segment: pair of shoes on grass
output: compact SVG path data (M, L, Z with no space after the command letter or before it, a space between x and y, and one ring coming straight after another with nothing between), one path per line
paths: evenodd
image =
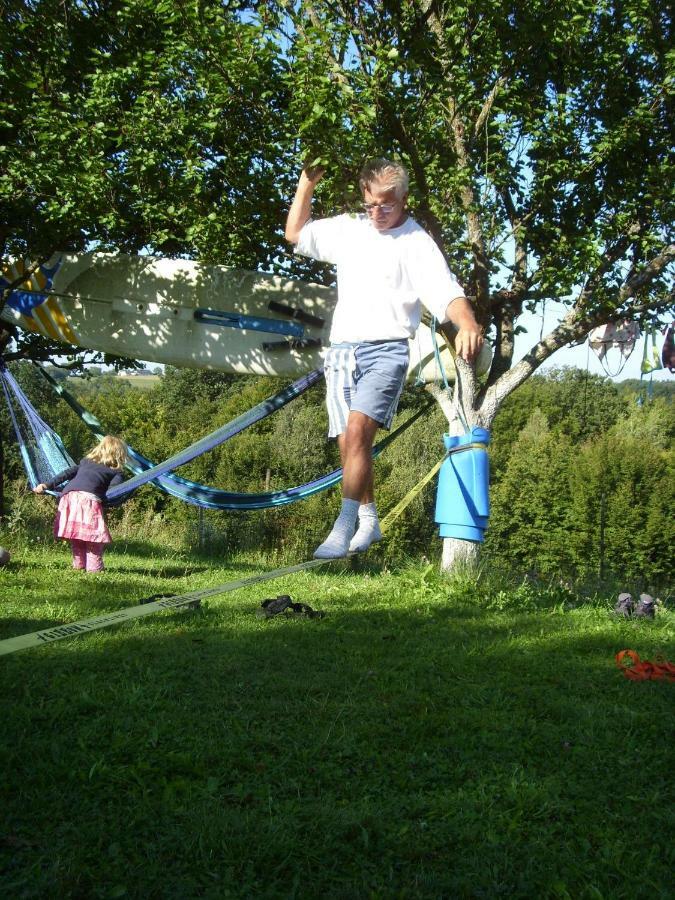
M655 618L656 602L649 594L641 593L639 601L636 607L632 594L625 592L618 595L618 601L615 607L615 613L626 618L630 617L641 618Z
M307 604L293 601L289 595L279 595L275 598L269 598L262 601L261 607L257 612L258 615L265 618L270 618L282 614L293 614L310 618L319 618L324 616L324 612L315 610Z

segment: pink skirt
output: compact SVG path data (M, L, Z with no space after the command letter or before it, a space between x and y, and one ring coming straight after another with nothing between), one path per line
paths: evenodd
M81 491L72 491L62 496L59 501L58 509L54 525L54 537L70 540L78 540L106 544L112 541L104 516L102 503L95 495Z

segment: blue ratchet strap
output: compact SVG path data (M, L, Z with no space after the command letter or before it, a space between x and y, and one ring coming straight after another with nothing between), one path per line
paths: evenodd
M223 327L257 331L276 334L288 335L299 338L304 337L304 325L289 321L282 321L264 317L243 315L238 313L231 313L218 310L197 308L193 314L196 321Z

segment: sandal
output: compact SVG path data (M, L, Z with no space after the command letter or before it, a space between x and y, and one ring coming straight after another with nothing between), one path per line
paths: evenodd
M269 598L262 601L261 608L257 611L257 615L261 617L270 618L289 611L294 614L311 618L318 618L322 617L326 614L321 611L317 611L307 604L292 601L292 598L288 595L280 595L275 598Z
M280 614L286 610L291 605L292 601L290 595L280 595L275 598L269 598L262 601L261 608L258 612L258 615L266 617L272 617Z

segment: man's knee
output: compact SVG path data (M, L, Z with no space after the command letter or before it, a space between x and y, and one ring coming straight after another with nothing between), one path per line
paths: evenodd
M346 449L353 451L363 448L370 449L373 443L375 435L379 426L377 422L365 414L358 412L354 412L350 414L346 431L344 434L344 444Z

